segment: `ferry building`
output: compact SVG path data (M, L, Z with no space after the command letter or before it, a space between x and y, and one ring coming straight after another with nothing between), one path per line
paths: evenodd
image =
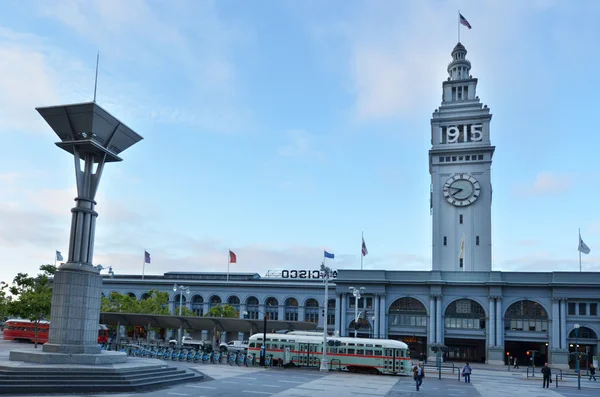
M549 362L554 368L574 367L576 351L598 357L600 325L598 306L600 302L600 272L508 272L492 271L492 245L491 222L492 188L491 168L495 149L491 140L491 111L477 96L477 79L473 78L465 47L459 42L452 51L447 80L442 83L442 103L433 113L431 121L431 148L429 152L429 170L431 177L432 271L339 270L329 284L329 298L324 312L324 284L321 278L300 278L304 273L290 270L271 277L250 273L223 273L201 273L169 272L161 276L122 275L104 276L103 295L117 292L143 299L151 288L169 292L172 309L177 310L180 302L201 316L215 305L228 303L237 308L241 318L260 319L266 314L269 319L315 322L319 331L326 326L329 333L338 332L343 336L354 335L355 312L360 312L358 337L401 339L408 344L414 358L433 355L431 345L446 345L445 360L469 361L502 364L510 357L517 357L521 366L530 364L528 351L534 351L537 365ZM182 297L172 289L174 283L187 285L191 292ZM248 335L225 333L220 340L244 338ZM365 287L359 299L355 298L351 288ZM207 338L213 330L202 330L202 337ZM318 277L319 273L316 268L310 273ZM587 365L583 354L580 365Z

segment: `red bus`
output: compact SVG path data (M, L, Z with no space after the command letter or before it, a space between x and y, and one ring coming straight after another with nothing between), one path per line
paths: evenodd
M35 323L28 320L11 320L7 320L4 324L3 340L12 340L22 342L26 341L34 343L35 341ZM50 322L46 321L40 321L38 324L38 343L41 344L48 342ZM99 324L98 339L98 343L104 343L108 342L108 329L104 324Z

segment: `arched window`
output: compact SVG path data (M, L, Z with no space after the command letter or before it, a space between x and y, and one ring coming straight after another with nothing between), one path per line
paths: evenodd
M105 298L106 297L103 291L101 294L102 299L103 298Z
M238 313L239 313L240 309L240 301L239 297L235 296L230 296L228 299L227 303L235 308Z
M335 314L336 300L331 298L328 302L327 317L327 325L335 325Z
M547 332L548 328L548 316L546 311L539 303L528 300L521 300L510 305L505 314L505 330L540 332Z
M277 298L271 297L266 300L265 309L265 311L268 317L268 319L274 320L278 320L278 308L279 306Z
M246 318L251 319L258 319L259 317L259 301L256 297L252 296L246 299L246 311L247 313Z
M570 339L576 339L576 334L577 334L577 339L583 340L584 339L588 339L597 340L597 336L595 332L591 329L587 327L583 326L580 326L577 333L576 329L571 330L568 337Z
M307 322L318 323L319 317L319 304L317 300L313 298L309 299L305 302L305 317L304 321Z
M192 305L191 310L198 316L202 316L204 315L203 311L204 305L204 301L203 297L199 295L195 295L192 299Z
M470 299L460 299L451 303L447 308L445 312L445 328L471 329L485 329L485 309L477 302Z
M217 295L212 295L209 302L209 309L215 307L219 305L221 305L222 301L220 297Z
M298 301L294 298L288 298L285 302L284 308L285 312L285 320L288 321L298 321Z
M135 294L131 292L128 292L127 295L132 298L137 300L137 298Z
M187 299L185 295L185 293L181 299L181 294L178 294L174 296L173 305L174 309L174 313L175 315L179 315L179 310L180 302L183 302L183 305L181 306L185 307L186 305Z
M426 327L427 321L427 311L424 305L416 299L409 297L397 299L392 305L389 310L389 326L420 327Z
M147 293L143 293L140 298L140 300L145 300L149 298L149 294Z

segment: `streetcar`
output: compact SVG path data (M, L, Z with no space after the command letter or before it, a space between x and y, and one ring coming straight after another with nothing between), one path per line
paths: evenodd
M3 339L24 342L35 342L35 333L36 323L29 320L12 319L6 321L4 324L4 328ZM38 332L37 339L37 343L43 344L48 342L50 323L49 321L39 321L37 324ZM98 343L104 343L108 342L108 328L103 324L99 324L98 329Z
M327 358L330 368L353 372L364 372L377 374L412 375L412 367L408 345L396 340L327 336ZM271 333L266 333L266 355L272 358L271 363L277 362L285 365L308 366L319 367L321 362L323 354L323 334L317 332L297 331L292 331L285 334ZM248 357L259 357L263 344L263 334L254 334L249 338Z

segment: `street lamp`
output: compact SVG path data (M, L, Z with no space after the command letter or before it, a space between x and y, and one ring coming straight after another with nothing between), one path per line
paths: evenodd
M357 338L358 322L358 302L361 297L362 294L364 294L365 288L363 287L357 288L353 287L349 287L349 288L352 292L354 297L355 297L355 315L354 320L355 324L354 337Z
M267 340L266 341L267 327L267 322L268 316L266 310L262 313L259 309L258 312L263 314L263 343L261 347L261 350L259 358L259 365L261 366L265 366L265 362L267 350L266 344ZM244 311L243 313L245 316L249 314L248 311ZM252 335L252 323L251 325L251 329L250 336Z
M181 291L180 294L180 299L179 314L180 318L182 316L183 296L183 292L184 292L189 295L190 291L189 287L181 285L177 287L177 284L174 284L173 290L174 292ZM182 323L178 331L178 342L179 346L182 346Z
M580 374L580 365L578 353L578 336L580 325L581 324L574 324L575 334L575 347L576 353L575 351L576 366L576 370L578 382L578 389L581 389L580 380L581 379Z
M321 362L320 371L328 371L327 364L327 337L328 335L327 330L328 292L328 281L331 274L331 269L323 264L322 262L320 270L325 280L325 295L324 299L323 320L323 354Z

